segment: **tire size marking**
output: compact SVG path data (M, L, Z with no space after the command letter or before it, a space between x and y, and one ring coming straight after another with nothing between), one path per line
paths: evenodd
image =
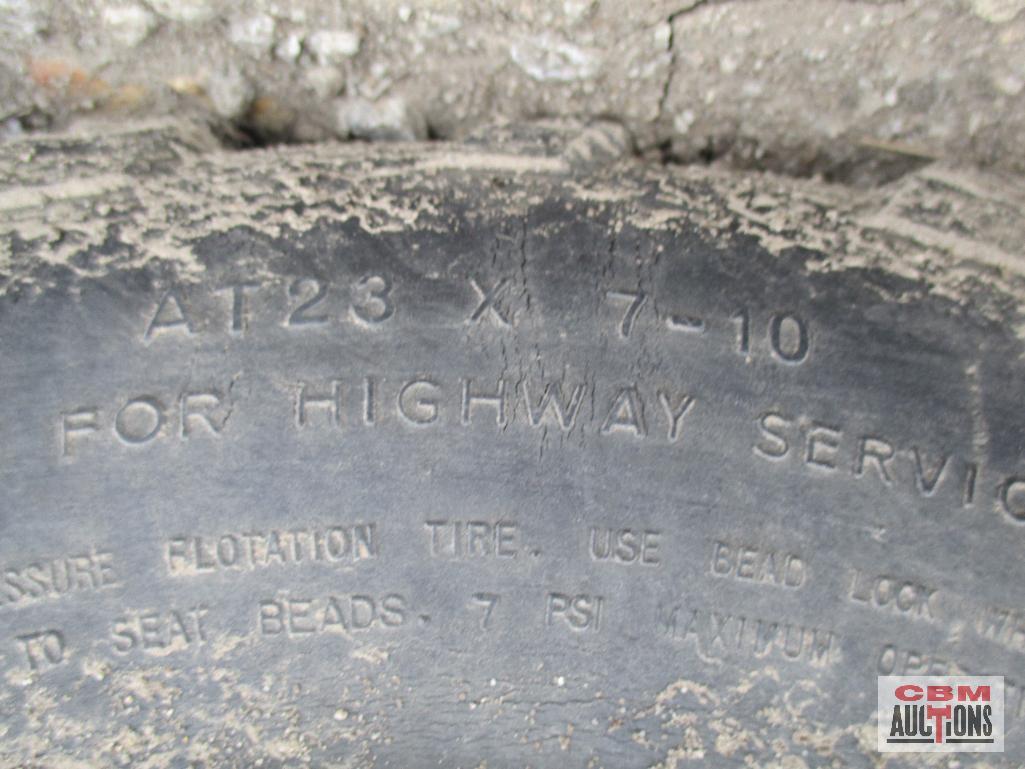
M142 339L147 345L163 337L190 336L221 331L237 337L250 333L255 314L280 313L280 327L297 332L321 329L347 322L353 326L369 330L386 324L398 313L393 279L385 274L373 272L357 276L342 290L324 278L302 275L284 283L284 309L270 309L278 303L260 282L237 282L217 287L208 293L223 297L214 309L196 292L176 285L162 291L147 314ZM746 359L762 351L768 359L784 364L802 365L810 358L813 340L807 319L793 310L782 310L757 319L746 306L735 310L727 321L701 317L682 311L665 312L656 306L655 298L643 290L609 289L602 294L604 301L616 311L616 336L629 343L652 315L657 324L671 333L704 336L713 331L722 336L729 333L727 322L733 323L733 348ZM471 326L486 326L498 331L516 329L520 315L531 306L521 301L515 281L509 276L465 278L469 296L464 322Z
M281 327L295 331L323 328L347 319L355 326L369 329L385 323L397 312L391 277L377 273L367 273L355 278L345 289L340 289L327 280L311 276L298 277L284 284L284 310L279 310ZM225 307L198 309L193 294L178 286L166 289L157 300L148 316L142 339L147 344L163 336L189 336L221 330L233 336L245 336L253 326L254 305L258 305L261 314L266 313L266 306L272 303L262 284L253 282L237 282L215 288L209 293L221 297ZM497 311L491 304L493 297L485 307Z

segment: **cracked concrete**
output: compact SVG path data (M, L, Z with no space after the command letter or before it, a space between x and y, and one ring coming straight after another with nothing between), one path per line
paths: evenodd
M667 41L667 50L669 54L669 66L659 100L658 107L658 124L663 124L665 120L667 104L672 90L673 75L677 66L677 52L674 35L674 22L682 15L691 11L704 4L706 0L699 0L686 8L676 11L670 15L666 23L668 28Z
M899 3L846 0L787 0L626 3L621 0L569 0L528 6L500 3L356 2L340 6L316 0L281 5L267 0L192 0L186 3L131 0L2 0L4 20L0 25L0 120L6 135L88 119L107 124L151 116L201 114L232 144L358 139L463 139L482 126L549 116L619 122L639 153L685 162L723 158L735 165L856 183L883 182L930 161L1025 169L1025 3L1020 0L911 0Z

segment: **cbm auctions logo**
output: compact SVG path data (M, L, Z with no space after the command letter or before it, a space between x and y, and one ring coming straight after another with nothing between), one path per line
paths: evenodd
M1004 680L1002 676L881 676L878 680L878 749L882 752L1004 752Z

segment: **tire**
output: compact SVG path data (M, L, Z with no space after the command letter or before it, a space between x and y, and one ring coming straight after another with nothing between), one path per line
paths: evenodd
M813 182L646 166L596 155L594 133L510 129L491 145L292 148L221 154L176 128L95 138L26 140L3 147L15 182L0 201L8 263L0 310L2 463L0 763L5 766L203 766L876 767L876 676L965 672L1006 676L1007 752L985 756L988 767L1015 767L1023 755L1025 473L1020 285L1006 246L1025 231L1007 187L933 167L857 198ZM890 758L887 767L921 766L915 755Z

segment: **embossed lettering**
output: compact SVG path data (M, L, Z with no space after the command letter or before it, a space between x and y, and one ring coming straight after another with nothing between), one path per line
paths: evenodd
M259 632L263 636L285 635L292 638L324 633L337 633L346 634L353 631L363 631L375 628L392 629L400 627L406 623L409 604L405 597L397 593L391 593L381 596L362 594L329 595L315 598L301 598L291 597L261 600L258 609Z
M428 544L430 556L438 558L469 558L493 556L503 558L515 558L520 548L520 532L517 523L505 521L480 521L446 520L426 520L425 525L429 533Z
M798 588L804 584L807 577L807 568L803 560L797 555L746 545L736 545L722 541L717 541L713 543L710 571L714 576L731 577L738 580L770 584L781 587Z
M377 525L372 522L333 526L229 532L214 536L175 536L167 542L165 553L169 573L173 576L227 570L252 570L271 566L312 562L352 562L375 558L379 555L379 541Z
M613 399L607 416L601 428L601 433L608 433L620 430L632 432L636 437L644 437L647 432L645 425L643 403L636 386L621 387Z
M187 313L182 299L177 289L170 289L162 297L158 303L145 332L144 337L147 341L159 332L177 330L190 335L193 331L193 327Z
M545 625L549 627L558 625L577 632L591 631L596 632L601 629L603 619L602 614L605 599L601 596L588 594L574 594L558 592L550 592L546 598Z
M57 630L45 630L38 632L22 635L15 638L21 646L28 665L32 671L40 671L60 664L65 661L66 653L66 644L63 634Z
M657 566L661 563L659 551L661 532L653 530L612 529L603 527L591 527L589 539L589 552L592 559L598 561L607 561L626 564L635 563L650 566Z
M186 610L170 609L163 611L149 611L129 612L117 618L111 626L111 641L115 651L124 655L134 650L158 653L183 649L204 644L206 640L204 622L209 610L203 604Z

